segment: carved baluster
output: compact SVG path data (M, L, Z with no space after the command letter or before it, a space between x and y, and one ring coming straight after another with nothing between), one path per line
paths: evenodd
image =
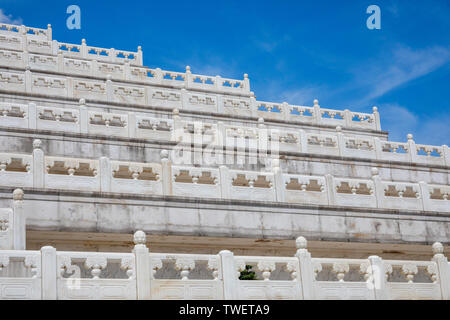
M393 272L393 268L391 264L387 263L383 263L385 271L385 277L386 281L387 281L389 277Z
M438 278L438 274L437 265L435 263L431 263L433 264L428 265L426 269L427 273L429 274L433 283L437 283Z
M214 280L218 280L219 273L218 268L219 270L219 261L217 257L212 257L208 259L208 264L207 268L212 271L212 273Z
M364 276L364 280L367 281L368 281L371 275L371 267L370 262L366 261L367 262L363 262L360 266L360 268L359 272Z
M322 265L321 263L316 261L317 262L313 262L313 266L314 278L316 280L318 275L322 270Z
M181 258L177 259L175 264L176 270L181 270L181 275L182 279L180 280L188 280L189 272L195 268L195 261L191 259L184 258Z
M241 272L245 270L246 270L245 267L245 261L239 260L235 262L236 272L236 276L239 280L240 274Z
M36 278L38 273L38 261L37 256L26 256L24 262L24 266L29 269L30 269L32 277L32 278Z
M151 260L151 266L152 278L155 279L155 276L156 272L162 268L162 261L163 260L154 258L152 259Z
M298 276L297 268L298 264L298 262L294 261L290 261L286 264L285 268L287 272L289 272L291 277L293 281L296 281Z
M9 227L9 222L5 217L4 219L0 219L0 231L3 232L7 231Z
M134 275L135 264L134 263L134 258L132 257L125 257L121 259L120 267L122 270L126 270L126 273L128 277L128 279L132 279Z
M418 273L418 269L416 265L409 263L403 265L401 270L402 272L406 277L408 281L408 283L413 283L414 276Z
M349 272L349 264L344 262L335 262L332 267L332 271L337 274L338 281L340 282L344 282L344 280L345 274Z
M106 257L97 257L93 256L95 257L88 257L85 262L85 267L88 269L92 269L91 274L93 277L93 279L99 279L99 275L101 274L101 271L105 269L107 265L107 261Z
M270 261L259 261L257 265L258 270L262 272L263 280L265 281L269 281L270 275L275 269L275 263Z
M8 266L10 261L9 256L5 255L0 255L0 272L4 269L2 268L7 268Z

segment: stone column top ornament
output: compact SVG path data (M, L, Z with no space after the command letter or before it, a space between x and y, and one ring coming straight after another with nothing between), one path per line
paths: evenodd
M169 155L169 154L168 150L163 149L162 151L161 149L160 155L161 159L168 159Z
M299 249L306 249L307 247L307 240L303 237L301 236L296 238L296 248Z
M135 245L145 245L146 243L146 234L141 230L139 230L134 233L133 240Z
M18 201L19 201L23 200L24 192L22 189L18 188L13 191L13 200Z
M379 173L378 168L374 167L373 168L372 166L371 171L372 176L378 176Z
M439 242L435 242L432 246L432 250L435 255L439 254L442 255L443 255L444 251L444 246Z
M42 141L39 139L34 139L33 142L33 149L39 149L41 147Z

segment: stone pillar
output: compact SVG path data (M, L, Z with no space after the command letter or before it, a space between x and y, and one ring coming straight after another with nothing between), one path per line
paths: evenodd
M141 66L143 65L143 56L142 47L140 46L138 46L137 51L137 64Z
M26 250L26 217L24 208L23 203L23 199L24 193L22 189L15 189L13 193L13 250Z
M408 142L407 140L408 146L408 152L410 156L410 161L413 163L417 163L417 151L416 147L415 142L413 139L413 135L412 134L408 134L407 136Z
M227 250L223 250L219 252L222 270L223 288L223 300L234 300L238 299L238 280L236 275L236 271L234 261L234 255L231 251Z
M326 174L325 176L327 195L328 193L328 204L330 205L334 205L336 204L335 195L336 191L334 185L334 180L332 175L330 174Z
M26 69L24 74L25 86L25 92L30 93L31 93L32 89L32 75L30 69L30 68L27 64Z
M36 104L34 103L29 103L28 106L28 110L27 114L28 120L28 128L31 129L36 129L37 127L37 121Z
M378 137L374 137L373 140L374 140L374 144L376 159L379 160L384 160L383 157L383 153L381 145L381 142L379 138Z
M274 176L274 186L276 193L276 201L279 202L285 202L285 193L286 195L285 189L285 185L281 168L280 167L279 159L273 159L272 162L272 169Z
M350 111L351 110L345 109L344 112L344 118L345 126L348 127L352 127L352 123L353 119L352 114Z
M84 98L81 98L79 101L79 112L80 110L79 123L80 133L84 133L87 134L88 132L89 120L88 111L86 106L86 102Z
M129 138L136 138L136 114L133 112L129 112L128 115L128 134Z
M229 199L230 197L230 190L231 182L229 176L229 170L225 165L224 167L223 165L219 167L220 180L221 196L222 199Z
M342 128L341 126L337 126L336 129L337 134L337 138L339 153L340 156L345 156L345 148L346 150L344 135L342 132Z
M298 150L302 153L307 153L308 151L308 145L306 132L302 129L301 129L297 131L299 131L300 139L300 150Z
M57 268L56 249L51 246L45 246L41 248L41 294L42 300L57 300Z
M47 27L47 40L52 41L52 31L51 24L48 24Z
M185 88L190 88L192 81L192 74L190 68L190 66L186 66L185 79L184 78Z
M423 210L428 211L432 211L432 207L430 199L430 195L429 188L427 183L423 181L420 181L419 184L420 199L422 200Z
M441 289L442 300L450 300L450 267L449 263L447 259L443 254L444 248L442 244L438 242L435 242L432 247L434 255L432 259L437 265L438 271L438 279Z
M444 165L450 166L450 149L447 145L443 145L442 147L443 155L442 155L444 159Z
M244 81L243 79L244 85L244 89L246 92L250 92L250 85L248 75L246 72L244 75Z
M45 159L43 150L40 148L42 143L40 139L35 139L33 142L33 165L32 169L33 177L33 187L36 188L44 188L45 184Z
M314 275L312 264L311 254L307 250L307 240L303 237L298 237L296 240L297 253L294 255L298 258L299 262L300 275L299 279L301 283L302 291L303 295L303 299L307 300L311 300L315 299L314 280L315 282Z
M322 121L322 117L319 102L316 98L314 101L313 110L314 122L318 124L320 124Z
M375 125L375 130L381 131L380 115L379 114L378 109L375 105L372 110L373 110L373 113Z
M386 280L386 274L384 266L382 259L378 256L371 256L367 259L370 261L370 271L371 275L370 276L367 284L369 290L373 290L373 299L378 300L389 300L389 293Z
M147 300L151 299L151 268L150 261L149 250L146 245L146 234L142 231L136 231L133 238L135 245L133 251L136 260L135 265L136 282L137 290L137 300Z
M163 191L164 196L165 195L172 195L172 165L170 160L169 159L169 153L167 150L163 150L160 152L162 171L161 179Z
M109 73L106 77L106 85L105 83L106 91L106 99L108 102L112 102L114 101L113 92L114 89L113 88L112 77Z
M101 192L111 192L111 181L112 173L110 159L106 157L100 157L99 162L99 166L100 188Z
M250 92L250 108L251 116L253 117L257 117L258 112L257 111L258 106L257 105L256 99L254 93L255 92Z
M383 208L384 193L384 189L379 174L378 168L373 167L371 170L372 175L372 179L374 186L374 193L373 193L376 198L377 207L379 208Z

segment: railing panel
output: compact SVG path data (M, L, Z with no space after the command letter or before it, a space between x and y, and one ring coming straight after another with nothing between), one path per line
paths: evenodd
M194 299L198 300L213 299L223 299L223 288L222 273L219 255L172 254L168 254L150 253L152 277L151 284L151 294L153 299Z
M0 300L12 299L27 300L41 299L41 257L39 251L0 250Z
M74 299L105 300L111 299L116 300L133 300L137 299L136 292L135 261L134 255L130 253L107 253L87 252L83 253L79 252L57 252L57 263L58 267L57 284L57 299L62 300L70 300Z

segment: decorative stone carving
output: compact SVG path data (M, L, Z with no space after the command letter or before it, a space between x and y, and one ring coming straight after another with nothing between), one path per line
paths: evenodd
M8 255L0 255L0 272L5 268L7 268L9 264L10 260Z
M107 265L107 261L106 257L96 256L91 256L86 259L84 264L87 269L92 269L91 274L93 277L93 279L99 279L99 277L101 273L101 271L105 269Z
M161 259L153 258L150 261L151 265L152 275L152 279L156 278L155 277L155 273L163 267L163 264Z
M401 269L402 273L405 275L408 281L408 283L413 283L414 276L418 273L418 269L417 266L411 263L406 263L408 264L404 264Z
M128 279L132 279L134 276L135 263L133 257L125 257L121 259L120 268L123 270L125 270L128 277Z
M427 272L430 276L433 283L437 283L438 277L438 272L437 265L435 263L431 263L433 264L428 265L426 269Z
M4 232L8 231L9 225L9 220L5 218L0 218L0 232Z
M263 279L266 281L268 281L270 277L271 272L272 272L275 270L276 266L275 267L275 262L269 261L259 261L257 265L258 270L262 272Z
M338 281L340 282L344 282L344 280L345 274L349 272L349 264L344 262L335 262L332 267L332 271L337 274Z
M320 262L315 261L312 265L314 274L314 279L317 279L318 274L322 271L322 264Z
M285 268L287 272L289 272L291 277L293 281L296 281L298 276L297 267L298 269L298 262L290 261L286 264Z
M178 258L177 260L176 258L175 266L176 270L181 270L181 280L188 280L189 272L195 268L195 262L193 259L183 258Z
M245 270L245 265L246 267L245 261L241 260L236 260L235 263L236 273L236 277L239 278L241 272Z
M141 230L139 230L134 233L133 240L135 245L145 245L146 243L146 233Z
M24 266L29 269L30 269L32 277L33 278L37 278L39 269L38 268L38 259L41 257L33 255L27 255L25 258L24 262Z
M207 266L208 270L212 270L212 273L214 280L219 280L218 275L219 277L219 259L216 257L212 257L208 259L208 262Z

